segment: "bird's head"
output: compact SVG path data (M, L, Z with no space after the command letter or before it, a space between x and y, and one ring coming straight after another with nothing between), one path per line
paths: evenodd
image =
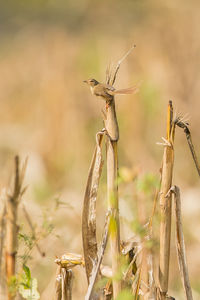
M92 87L96 86L96 85L100 83L96 80L94 79L90 79L82 81L84 82L91 86Z

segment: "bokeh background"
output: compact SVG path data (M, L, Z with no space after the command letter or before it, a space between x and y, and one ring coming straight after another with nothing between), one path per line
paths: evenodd
M35 248L30 252L32 259L28 261L33 276L38 279L39 291L43 300L50 299L54 289L56 266L53 259L67 252L82 253L81 234L81 212L85 185L89 166L95 144L95 133L103 127L101 112L105 102L92 96L88 88L83 84L83 80L92 77L104 82L106 68L110 63L115 64L133 44L138 45L122 65L116 82L116 88L128 87L142 80L139 93L135 95L117 97L116 104L120 130L119 153L119 164L126 174L135 173L140 180L148 173L159 177L163 148L157 144L166 133L166 121L167 103L171 98L176 112L188 118L197 154L200 158L200 120L199 115L200 73L200 32L199 28L200 10L200 2L196 0L187 1L121 0L98 1L93 0L44 0L14 1L8 0L0 3L0 164L0 180L1 194L11 185L12 180L14 155L19 154L22 160L27 156L29 157L26 179L28 189L22 200L31 216L39 237L41 249L47 253L43 259ZM199 179L182 129L176 131L174 181L181 189L183 210L183 221L189 268L195 300L200 298L199 258L200 240L199 234L200 226L200 196ZM134 218L136 213L133 209L130 215L130 207L134 207L136 191L123 183L120 187L121 214L124 220ZM184 299L175 256L174 234L172 237L172 257L173 263L170 275L170 293L178 299ZM82 267L76 267L74 283L74 299L82 299L86 290L86 280ZM105 205L105 171L102 182L98 217L100 221L104 221ZM21 209L19 213L20 230L28 235L30 231ZM122 234L126 238L130 233L126 228L126 221L122 221ZM20 240L21 256L26 247Z

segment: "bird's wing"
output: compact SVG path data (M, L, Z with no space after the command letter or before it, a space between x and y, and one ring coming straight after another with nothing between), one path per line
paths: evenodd
M112 86L107 84L103 84L103 85L107 92L108 91L113 91L116 89Z

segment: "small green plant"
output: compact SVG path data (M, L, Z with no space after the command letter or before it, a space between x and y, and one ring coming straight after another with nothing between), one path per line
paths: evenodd
M133 300L133 295L130 290L126 289L123 289L119 294L116 299L117 300Z
M40 299L40 296L38 291L37 290L37 279L31 277L31 273L29 268L28 266L24 264L22 270L14 276L11 277L9 283L9 291L12 296L15 296L18 291L20 295L25 299L31 300L35 300Z
M136 187L138 191L138 192L142 192L146 195L153 194L151 193L155 191L155 189L159 188L159 179L154 174L150 173L146 173L146 174L139 178L138 177Z
M40 298L39 292L37 290L37 279L31 277L31 273L29 267L25 265L23 265L23 271L19 276L19 285L18 290L21 295L24 299L32 300L36 300Z

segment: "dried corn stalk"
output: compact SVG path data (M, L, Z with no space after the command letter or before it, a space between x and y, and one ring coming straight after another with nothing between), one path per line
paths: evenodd
M161 217L160 224L160 252L159 275L159 281L162 298L166 299L168 289L169 267L170 249L171 227L171 195L166 196L172 184L172 179L174 159L174 136L175 126L173 122L173 108L172 103L170 100L168 105L167 124L167 139L165 141L163 158L162 169L161 181L160 196L160 219Z
M170 189L169 193L173 192L174 194L175 202L175 206L176 226L176 244L178 260L180 273L186 297L187 300L193 300L192 291L189 278L189 274L187 265L186 254L184 238L182 225L181 216L181 207L180 190L177 186L174 186Z

